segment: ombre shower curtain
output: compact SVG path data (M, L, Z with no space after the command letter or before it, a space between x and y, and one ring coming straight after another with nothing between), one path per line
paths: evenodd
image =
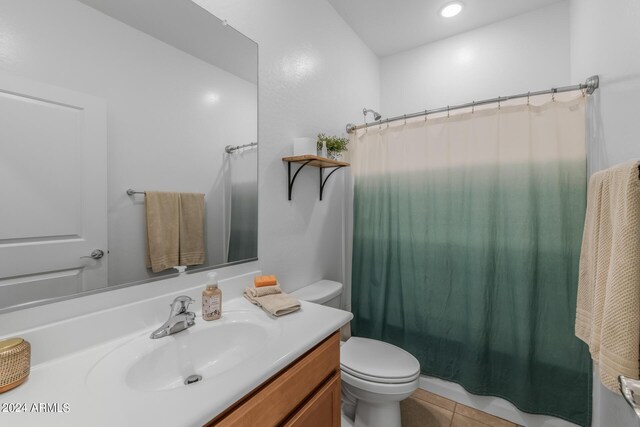
M258 205L257 158L257 147L238 149L228 157L225 174L228 178L227 192L228 196L228 212L229 232L226 262L232 262L249 259L257 258Z
M461 384L468 392L502 397L526 412L551 415L585 426L591 425L591 363L587 347L574 336L574 323L578 265L586 200L585 97L573 95L569 101L549 101L540 106L524 105L498 107L444 117L359 130L352 138L350 152L354 182L354 228L352 286L353 335L384 340L406 349L420 361L422 373Z

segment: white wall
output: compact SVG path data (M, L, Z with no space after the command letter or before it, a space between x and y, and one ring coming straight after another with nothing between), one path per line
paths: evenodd
M248 143L256 139L257 93L255 85L159 41L74 0L40 1L36 0L2 1L0 5L0 72L16 75L93 95L106 100L108 112L108 149L109 285L145 279L153 274L145 268L145 242L144 195L126 196L125 189L197 192L205 193L207 202L207 259L214 265L224 263L223 174L224 145Z
M388 117L472 101L566 85L583 81L586 76L580 76L577 82L570 82L569 2L563 1L516 17L381 59L381 115Z
M605 146L607 159L601 163L602 168L633 159L640 159L640 123L638 119L640 92L640 2L631 0L571 0L571 75L574 80L593 74L600 75L600 87L594 100L600 116L599 124L604 139L596 142ZM594 374L594 427L623 427L640 425L634 413L622 398L603 387Z
M314 136L320 132L342 135L347 122L360 120L362 106L379 106L379 61L325 0L281 0L249 1L214 0L198 2L258 43L260 60L259 81L260 140L259 157L259 255L261 268L268 274L277 274L286 290L292 290L322 278L345 280L344 238L345 170L334 174L326 187L323 202L318 201L318 169L305 168L297 178L292 201L287 200L286 165L280 158L292 154L293 137ZM64 12L45 1L25 0L27 10L21 18L41 29L34 37L18 44L11 44L16 35L7 33L15 27L5 23L9 13L0 13L0 25L6 31L0 34L0 72L9 72L105 97L113 88L97 88L84 81L72 84L65 71L70 67L89 67L90 73L107 74L124 72L135 60L127 50L127 41L117 40L122 52L113 50L112 55L94 55L98 45L84 45L81 37L75 36L70 27L81 26L86 33L94 26L86 15L77 10L65 14L71 18L68 26L54 26L50 20ZM147 172L156 168L152 161L144 161L144 149L130 147L137 139L135 132L121 146L112 152L112 157L122 154L123 167L130 168L134 176L121 176L111 195L114 205L141 212L123 192L129 186L145 190L157 181L145 181ZM138 74L154 78L156 72L174 75L173 64L160 62L158 70L137 70ZM215 165L202 159L189 158L189 163L176 153L176 165L205 166L211 170ZM39 70L27 65L40 65L40 50L50 53L43 68ZM80 65L77 61L77 53L90 56L96 62ZM126 228L127 222L123 219L113 222L114 231ZM67 38L49 42L49 38L59 33ZM92 42L102 45L111 42L106 37ZM231 133L244 129L235 123ZM176 88L190 82L174 81ZM230 130L221 127L216 131L223 133ZM198 114L207 114L206 105ZM230 86L222 95L235 90ZM46 69L52 63L56 69Z
M638 101L640 94L640 2L631 0L571 0L571 72L573 80L597 73L600 77L600 110L609 166L635 158L640 158L640 120L638 120Z
M277 274L285 289L290 291L322 278L344 281L343 264L344 174L349 171L337 171L327 184L323 201L318 201L318 170L308 168L300 173L295 183L292 202L287 200L287 181L286 166L280 158L292 154L293 137L314 136L320 132L342 135L346 122L360 120L362 107L379 105L379 82L378 59L352 31L325 0L198 0L197 3L259 43L259 262L264 274Z

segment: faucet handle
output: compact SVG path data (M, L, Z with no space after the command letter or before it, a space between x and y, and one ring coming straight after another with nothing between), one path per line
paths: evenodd
M175 298L171 305L171 316L187 312L189 305L195 301L188 296L181 295Z

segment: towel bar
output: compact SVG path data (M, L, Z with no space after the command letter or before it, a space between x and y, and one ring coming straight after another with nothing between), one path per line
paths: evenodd
M640 380L633 379L629 378L619 375L618 378L619 383L621 392L623 396L635 412L640 419L640 404L636 403L634 397L636 394L640 394Z

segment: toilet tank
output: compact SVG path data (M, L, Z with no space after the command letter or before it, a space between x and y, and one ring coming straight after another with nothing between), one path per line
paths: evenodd
M343 285L339 282L328 280L321 280L290 293L291 295L300 300L316 303L335 308L341 308L340 303L340 297L342 293Z

